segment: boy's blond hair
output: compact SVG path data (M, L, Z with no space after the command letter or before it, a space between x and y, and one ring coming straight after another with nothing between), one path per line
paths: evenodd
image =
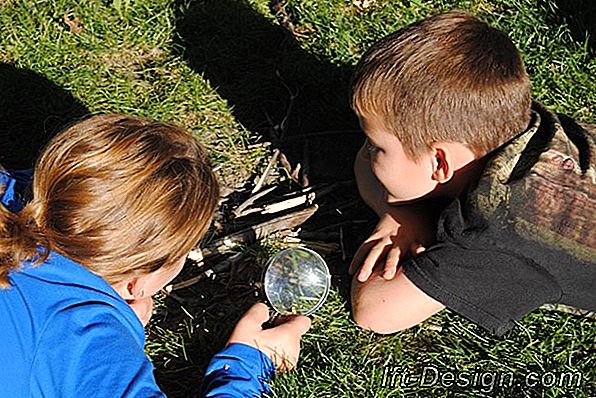
M13 214L0 205L0 286L8 287L8 272L27 260L44 261L49 250L53 250L81 264L110 283L116 283L127 277L149 273L172 265L190 251L207 229L218 201L218 184L208 162L206 153L197 140L179 128L172 125L119 115L103 115L92 117L76 124L55 137L47 146L36 165L32 188L33 200L18 214Z
M530 119L531 86L519 52L505 33L464 12L453 11L431 17L391 35L374 44L364 55L357 65L353 77L352 107L360 117L378 117L383 121L386 129L400 140L408 157L417 161L433 142L446 141L466 144L477 157L483 156L526 129Z

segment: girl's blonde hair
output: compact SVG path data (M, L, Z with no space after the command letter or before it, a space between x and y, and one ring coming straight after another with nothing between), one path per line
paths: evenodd
M20 268L23 262L30 260L40 263L46 260L50 250L55 251L79 263L111 283L119 282L126 277L146 274L172 265L191 250L207 229L218 202L219 192L217 181L208 162L206 152L198 141L181 129L172 125L121 115L99 115L80 122L59 134L50 142L37 162L32 187L33 200L18 214L12 214L0 204L0 286L9 287L8 272Z

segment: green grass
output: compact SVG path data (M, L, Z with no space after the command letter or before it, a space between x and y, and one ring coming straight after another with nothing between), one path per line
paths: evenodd
M36 72L80 100L90 112L119 112L174 122L183 125L207 144L225 185L237 186L264 167L270 152L265 146L253 145L267 140L285 146L288 135L355 128L347 106L347 80L351 68L365 49L382 36L432 13L455 8L472 11L509 33L522 52L533 81L534 97L559 112L565 112L583 121L596 123L596 63L592 38L584 36L579 28L586 12L573 12L573 3L551 0L374 0L366 2L347 0L291 0L270 2L266 0L156 1L0 1L0 62ZM313 326L304 339L301 363L296 371L278 376L273 385L276 397L385 397L418 396L588 397L596 395L596 328L593 321L545 311L530 313L504 338L495 338L449 310L410 330L390 336L380 336L358 329L351 320L346 302L346 275L338 273L330 300L315 316ZM269 249L257 245L244 249L244 259L231 270L180 293L181 298L163 300L150 327L147 350L156 363L159 382L173 398L193 395L209 357L221 347L236 319L255 297L260 268ZM418 375L432 367L455 376L489 374L513 377L520 385L500 387L486 378L464 388L406 385L402 373ZM577 371L583 376L579 388L523 386L525 375L560 375ZM82 32L72 33L63 19L65 12L81 20ZM288 147L288 156L298 160L301 148ZM275 129L285 115L289 116L285 129ZM292 95L297 96L289 113Z
M120 7L109 1L83 2L77 5L67 1L9 1L0 7L0 61L38 72L82 101L91 112L116 112L173 122L185 126L209 146L215 163L229 165L225 170L240 179L248 176L263 155L262 151L246 151L247 145L255 139L234 120L229 106L205 80L192 71L180 57L173 52L175 9L171 1L123 2ZM67 13L81 20L82 32L72 33L63 18Z
M311 330L304 340L302 364L297 371L278 378L274 384L277 397L399 397L403 396L462 397L502 396L507 397L539 396L552 397L568 396L587 397L594 395L594 322L590 320L577 320L569 316L544 312L536 312L524 318L523 322L504 338L494 338L473 324L450 312L437 315L416 328L390 336L381 337L359 329L353 325L339 295L333 294L329 302L317 316ZM533 383L544 376L546 385L558 384L549 388L539 388ZM458 389L453 381L448 379L450 373L460 383ZM573 373L575 378L573 384L566 384ZM424 379L417 381L413 377L426 375ZM579 386L574 382L580 379Z

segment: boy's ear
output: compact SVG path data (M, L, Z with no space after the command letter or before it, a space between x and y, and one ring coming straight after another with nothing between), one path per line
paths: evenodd
M433 169L432 178L439 183L443 184L449 181L453 177L454 173L453 160L451 152L448 146L442 145L439 143L434 143L431 145L433 153Z

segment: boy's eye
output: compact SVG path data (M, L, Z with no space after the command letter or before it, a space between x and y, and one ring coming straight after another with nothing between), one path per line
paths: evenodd
M370 141L367 141L367 151L372 154L378 153L380 150L379 148L370 143Z

